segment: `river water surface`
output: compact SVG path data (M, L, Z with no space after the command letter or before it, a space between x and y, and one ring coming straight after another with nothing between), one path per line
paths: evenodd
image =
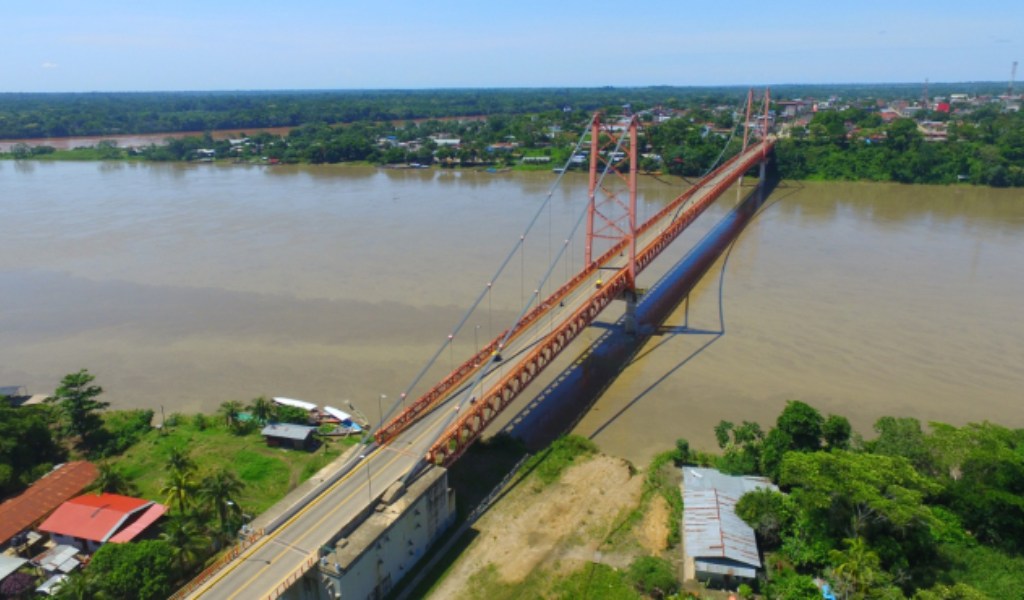
M222 401L280 394L340 406L349 398L375 421L381 393L395 399L433 354L516 241L555 177L549 173L512 174L377 170L372 168L0 162L0 290L0 385L26 385L32 393L50 392L65 373L88 367L115 408L144 407L176 412L213 411ZM788 398L803 399L826 413L846 414L867 437L879 415L900 415L959 424L987 419L1015 427L1024 427L1024 200L1020 191L949 187L783 182L734 246L575 429L611 453L642 463L680 437L710 449L717 420L757 420L769 426ZM510 262L510 278L442 356L434 374L463 358L509 323L577 217L586 199L585 179L569 177L538 221L538 232ZM731 193L702 217L642 278L648 286L733 204ZM681 191L680 182L648 179L641 184L641 213L650 214ZM554 271L563 277L580 265L576 244Z

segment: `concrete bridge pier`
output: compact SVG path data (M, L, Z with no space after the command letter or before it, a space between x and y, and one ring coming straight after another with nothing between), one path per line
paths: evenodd
M637 319L636 315L638 294L636 290L625 290L622 297L626 304L626 309L623 318L623 324L624 330L627 334L634 335L637 333Z

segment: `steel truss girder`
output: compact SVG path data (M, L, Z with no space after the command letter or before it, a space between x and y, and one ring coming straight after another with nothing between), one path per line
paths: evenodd
M495 418L588 326L592 323L604 308L625 291L634 289L635 282L628 268L623 268L591 296L587 303L550 334L507 374L450 426L428 451L425 458L429 463L448 466L461 456ZM715 170L651 218L637 233L642 233L679 207L703 188L703 184L714 179L727 170L735 169L732 174L712 186L706 196L685 210L635 257L637 274L648 265L730 186L747 170L763 160L763 156L775 145L773 139L761 142L760 151L734 157ZM616 252L630 241L624 239L612 249Z

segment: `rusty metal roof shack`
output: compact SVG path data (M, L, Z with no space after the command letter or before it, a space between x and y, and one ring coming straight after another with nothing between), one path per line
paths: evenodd
M697 579L704 579L708 577L718 578L726 576L754 579L758 568L762 566L753 529L735 514L735 505L744 493L760 488L779 489L765 478L728 476L713 469L683 467L684 527L685 549L687 554L693 558Z

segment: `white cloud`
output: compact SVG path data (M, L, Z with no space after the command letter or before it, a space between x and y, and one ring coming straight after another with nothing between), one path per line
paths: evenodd
M58 64L51 61L45 61L40 65L44 69L54 69L58 68Z

